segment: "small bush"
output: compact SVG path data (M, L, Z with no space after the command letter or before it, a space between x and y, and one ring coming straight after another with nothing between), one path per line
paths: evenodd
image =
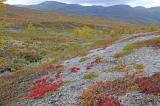
M144 65L142 64L136 64L135 68L139 70L144 69Z
M49 74L51 75L56 73L56 71L54 70L49 70L48 73Z
M0 68L3 68L7 66L8 60L6 58L2 57L0 57Z
M156 48L160 48L160 38L156 38L152 39L146 42L147 46L151 46Z
M77 38L89 39L94 37L94 30L91 28L87 26L85 26L81 28L76 28L74 32L74 33Z
M37 34L37 30L35 26L34 27L32 23L29 23L26 30L28 32L26 33L33 34Z
M148 26L148 30L151 31L158 31L159 29L160 28L156 25L154 24L150 24L152 25Z
M79 62L83 62L87 60L89 58L84 57L82 58L81 58Z
M119 59L123 56L122 55L121 53L117 53L113 56L117 59Z
M8 26L6 22L3 20L1 21L0 22L0 29L3 29L7 27Z
M91 72L87 74L82 78L85 79L92 79L96 77L98 77L98 76L97 72Z
M127 65L119 64L117 65L110 70L113 72L124 72L126 67L126 66Z
M70 71L72 73L76 73L80 71L80 68L79 67L75 67L75 66L71 68Z
M116 34L117 33L113 30L112 29L109 33L110 36L115 36Z
M3 46L4 41L2 37L0 35L0 49L4 47Z
M21 57L25 59L27 60L25 61L29 61L31 63L40 61L42 58L39 54L36 53L36 51L30 50L25 50L19 53L20 58Z

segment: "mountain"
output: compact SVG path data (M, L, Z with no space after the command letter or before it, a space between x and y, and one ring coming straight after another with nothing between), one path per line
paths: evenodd
M118 28L122 28L128 26L126 27L131 27L130 30L133 27L140 27L139 25L135 25L128 23L119 21L103 19L95 17L85 16L77 16L77 15L64 12L60 12L54 11L55 12L43 11L37 10L28 8L12 6L13 5L7 5L7 9L4 14L6 22L12 27L20 28L27 27L25 26L29 23L27 22L31 22L35 25L39 27L53 28L58 29L72 29L78 27L88 26L97 29L103 29Z
M94 16L107 19L113 19L117 20L126 21L132 23L149 24L156 22L159 26L160 24L160 7L149 8L141 7L143 6L134 7L134 8L128 5L118 5L106 7L100 6L84 6L76 4L69 4L53 1L47 1L42 3L34 5L24 6L22 7L25 7L38 10L47 11L59 11L63 12L72 13L77 15Z

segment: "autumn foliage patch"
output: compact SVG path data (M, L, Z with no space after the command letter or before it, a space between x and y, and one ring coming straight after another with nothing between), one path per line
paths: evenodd
M30 88L29 86L29 91L27 95L28 98L35 99L39 99L43 97L47 92L52 92L58 90L62 84L62 82L52 82L52 83L47 81L47 78L39 80L38 80L34 82L34 83Z
M70 70L71 73L76 73L80 71L80 68L76 67L72 67Z
M148 77L138 78L134 81L138 84L140 92L143 93L147 94L156 93L160 93L160 73L156 73L158 74L154 74L152 77Z
M99 106L121 106L119 102L118 103L118 99L117 101L114 97L110 96L112 97L106 96L108 97L103 96L105 97L101 97L99 102L100 103L96 105Z
M160 93L160 73L155 73L153 76L141 78L136 78L136 79L132 77L130 78L120 78L116 80L112 81L102 81L91 84L84 90L81 97L80 98L80 103L86 106L120 106L119 102L113 97L111 96L124 93L123 94L131 92L138 91L145 94L156 94Z

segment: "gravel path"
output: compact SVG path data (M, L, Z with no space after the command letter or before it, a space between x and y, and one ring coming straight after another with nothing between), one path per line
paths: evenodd
M67 60L62 63L66 69L61 73L62 77L63 78L57 79L59 80L67 81L67 83L62 86L58 91L54 92L52 96L35 101L30 104L28 102L28 106L32 106L30 105L37 106L76 106L77 104L78 98L81 94L83 90L88 86L86 85L93 83L97 81L112 80L124 77L124 73L122 72L112 72L108 70L113 67L118 63L114 57L115 54L121 52L126 45L142 41L145 41L155 37L160 37L159 35L155 35L152 33L150 33L145 35L144 34L140 35L136 35L136 37L131 39L125 40L121 42L114 44L113 44L105 49L97 49L89 51L85 58L87 58L87 60L83 62L79 62L82 57L78 57L68 60ZM143 48L136 50L136 52L124 57L121 62L125 63L126 64L132 64L141 63L145 65L145 74L147 75L151 75L156 72L160 72L160 51L158 51L152 48ZM98 64L93 67L89 70L86 70L87 65L93 61L94 61L96 57L102 57L102 61ZM99 74L97 78L93 79L83 79L83 75L95 71ZM71 67L79 67L80 69L81 70L76 73L71 73L70 70ZM125 98L125 96L121 97L118 98ZM56 79L53 78L54 80L58 80ZM124 104L126 104L124 100Z

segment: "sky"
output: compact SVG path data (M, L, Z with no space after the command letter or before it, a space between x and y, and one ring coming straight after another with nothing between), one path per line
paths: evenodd
M65 3L74 4L79 4L87 6L93 5L97 5L108 6L122 4L126 4L134 7L137 6L153 7L160 6L160 0L49 0L47 1L56 1ZM24 5L36 4L46 1L48 0L8 0L7 1L6 3L11 4L26 4Z

